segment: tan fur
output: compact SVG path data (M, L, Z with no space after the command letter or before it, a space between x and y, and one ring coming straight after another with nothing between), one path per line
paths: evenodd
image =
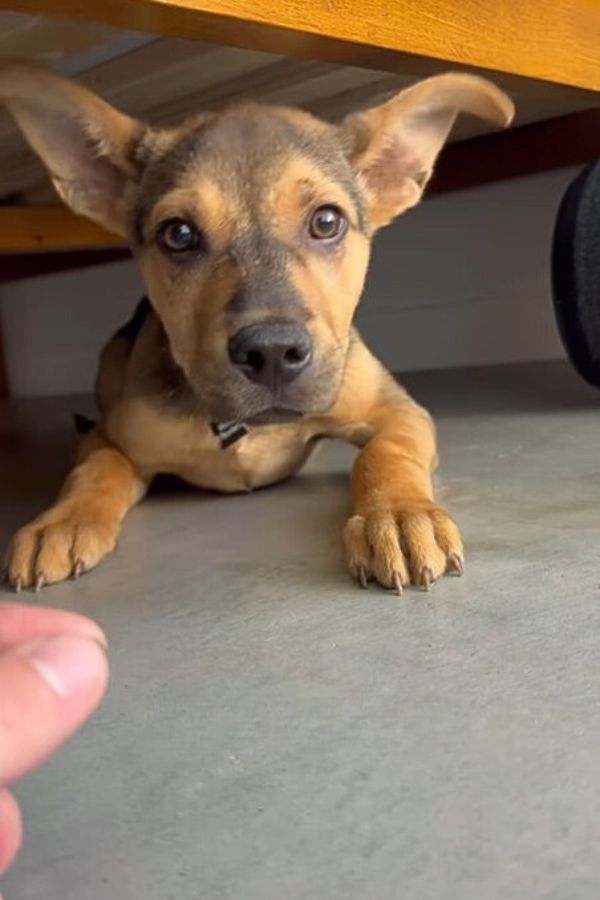
M409 88L380 106L349 117L349 123L361 135L353 162L368 196L372 224L375 229L388 224L391 219L418 203L431 176L436 157L461 110L490 121L500 127L506 127L512 119L514 111L512 102L496 87L488 81L471 75L451 73L427 79Z
M467 75L440 76L409 89L382 106L350 118L338 129L296 109L260 109L192 119L178 129L156 133L118 113L83 89L34 67L12 65L0 71L0 92L35 149L50 168L61 194L74 208L130 236L153 308L134 338L118 333L104 350L96 383L101 420L83 443L80 459L53 507L16 533L8 552L8 579L18 589L58 581L96 565L115 545L122 520L156 474L169 472L197 486L229 492L246 491L287 478L302 466L319 440L327 436L352 442L360 449L352 473L353 513L343 532L349 569L364 586L369 578L397 591L410 582L426 588L445 571L462 573L463 548L456 524L435 502L431 478L437 463L435 432L430 416L410 398L366 348L351 325L367 271L372 232L419 199L456 115L462 109L505 125L510 118L511 102L490 83ZM290 423L251 426L245 437L223 450L210 421L245 421L252 416L252 390L228 360L228 341L241 327L282 319L301 322L315 349L305 381L290 397L303 415ZM184 216L198 223L207 247L189 266L175 264L156 243L155 234L165 220ZM332 204L343 211L348 224L344 237L328 245L315 245L307 226L314 209ZM202 130L217 122L206 146L202 144ZM231 156L231 134L238 135L238 150ZM164 172L166 158L182 168Z
M98 434L91 434L82 443L79 463L68 476L54 505L16 533L9 548L8 577L17 590L27 586L34 586L38 589L49 583L60 581L94 567L115 545L122 520L129 509L143 494L146 488L143 481L130 460Z

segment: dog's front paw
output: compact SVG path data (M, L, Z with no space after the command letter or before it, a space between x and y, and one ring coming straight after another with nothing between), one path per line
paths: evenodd
M45 585L58 582L78 575L94 567L115 546L119 528L118 523L83 506L59 503L16 532L9 546L6 565L8 582L17 592L24 588L32 588L38 591Z
M404 585L413 584L428 590L433 582L446 572L457 575L463 573L463 546L458 528L448 513L430 501L403 503L397 508L376 509L363 515L355 514L348 521L344 530L344 543L349 567L355 578L365 587L370 579L375 579L383 586L401 593Z

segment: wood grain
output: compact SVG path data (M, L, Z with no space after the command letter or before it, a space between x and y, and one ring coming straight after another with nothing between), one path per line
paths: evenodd
M64 250L91 247L106 247L125 246L123 239L107 232L84 218L78 217L62 206L28 206L0 207L0 253Z
M600 90L600 56L598 46L600 31L600 4L591 0L486 0L322 0L140 0L3 0L2 6L25 12L48 13L160 34L212 41L216 43L371 66L396 71L402 70L400 54L411 54L597 90Z

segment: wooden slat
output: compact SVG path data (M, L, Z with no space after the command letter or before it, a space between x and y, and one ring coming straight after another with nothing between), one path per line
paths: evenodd
M211 85L220 85L223 81L237 76L251 78L265 66L274 61L272 55L253 51L234 51L195 41L185 41L174 39L159 39L139 49L128 53L81 73L77 79L80 83L99 94L125 111L144 116L159 124L151 115L155 107L161 107L189 92L210 89Z
M145 111L143 118L151 123L166 126L175 124L183 120L186 116L202 110L213 110L221 108L234 101L245 99L251 99L255 101L270 101L276 85L297 88L312 80L337 71L337 67L325 63L287 59L278 59L253 71L225 78L218 86L214 84L193 92L184 94L177 99Z
M96 266L103 265L131 258L131 253L126 247L106 248L100 249L79 249L67 251L54 251L31 253L1 253L0 258L0 285L27 278L37 277Z
M493 80L515 100L516 114L511 130L518 126L551 119L570 113L590 108L598 102L598 96L595 92L561 86L497 75ZM332 121L338 121L349 113L381 102L413 83L414 79L399 75L379 75L378 78L361 85L336 92L331 91L315 101L302 103L303 107L319 117ZM460 116L450 135L450 141L463 140L496 129L471 116Z
M140 116L152 124L162 126L178 123L186 116L204 109L212 109L244 97L269 100L271 93L281 91L296 92L307 86L331 77L352 84L358 78L367 81L378 76L365 70L348 68L312 61L284 59L260 52L225 49L196 42L173 39L159 39L86 71L79 76L79 82L97 92L123 110ZM17 194L45 179L40 162L25 145L9 115L0 113L0 195Z
M398 54L410 54L592 89L600 90L600 55L597 48L600 31L600 3L590 0L443 0L295 0L116 0L2 0L2 7L103 22L113 26L277 52L400 71L402 63Z
M49 207L16 207L0 207L0 253L63 250L91 247L107 247L124 246L123 240L119 237L109 233L85 219L74 215L63 206Z
M90 24L84 25L80 22L73 22L48 18L48 19L31 18L24 16L17 17L13 14L0 13L0 56L27 57L54 63L61 61L65 56L87 51L109 40L113 32L104 25ZM19 0L15 0L14 7L19 8Z
M226 50L197 42L168 39L159 39L144 46L92 67L79 76L80 83L99 93L124 111L142 116L154 124L163 125L163 110L175 109L169 121L177 121L191 111L198 111L203 107L197 106L192 109L184 103L180 116L181 96L193 89L202 97L210 95L211 85L217 85L220 90L234 75L252 86L255 77L274 57L262 53ZM19 193L46 180L41 164L25 144L11 117L0 108L0 196ZM307 64L296 61L295 66Z
M440 193L468 188L495 181L503 180L575 165L584 165L600 155L600 108L594 108L523 126L517 129L485 135L451 145L445 149L429 189L429 193Z
M298 104L327 118L338 119L345 113L383 98L388 91L399 90L415 79L439 68L439 63L416 56L403 58L402 74L386 75L375 70L299 59L286 59L259 51L225 48L202 42L170 38L156 38L91 66L78 74L78 80L127 112L140 116L155 125L167 126L203 109L212 109L244 97L265 102ZM25 144L8 113L0 110L0 196L17 203L45 204L54 202L47 179L40 162ZM591 106L595 101L595 92L495 72L493 79L514 97L517 107L517 123L552 117ZM11 42L26 31L34 42L29 49L34 57L42 54L47 41L53 55L62 35L75 39L77 31L101 33L114 42L117 33L104 26L0 12L0 54L13 55L20 49ZM461 117L451 136L453 141L472 137L488 130L484 124L472 117ZM68 70L71 61L68 54L63 62Z
M507 131L486 135L449 145L442 154L428 194L447 192L563 167L582 165L600 155L600 108L593 108ZM0 207L0 253L7 254L16 252L69 250L87 248L116 248L125 246L123 240L60 207L16 207Z

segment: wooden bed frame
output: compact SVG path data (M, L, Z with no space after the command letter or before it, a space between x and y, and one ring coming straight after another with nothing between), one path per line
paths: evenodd
M599 38L600 34L600 8L596 0L519 0L408 0L84 0L17 0L1 4L3 8L99 21L115 27L204 40L219 44L274 50L285 55L309 57L394 71L399 68L401 55L417 56L598 90L600 86Z

